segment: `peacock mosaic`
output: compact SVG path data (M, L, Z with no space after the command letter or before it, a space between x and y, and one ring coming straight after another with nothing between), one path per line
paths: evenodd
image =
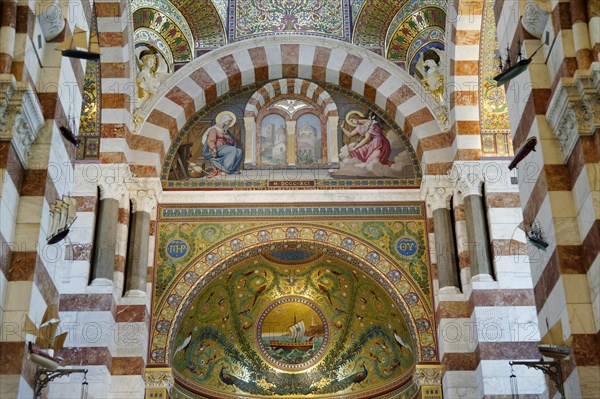
M410 398L417 392L411 378L416 362L437 362L424 213L422 203L368 206L340 205L333 207L310 205L283 206L276 208L249 205L243 208L184 206L160 206L157 232L157 253L150 361L150 366L169 365L173 368L176 382L173 397L249 398L257 396L347 398L381 397Z

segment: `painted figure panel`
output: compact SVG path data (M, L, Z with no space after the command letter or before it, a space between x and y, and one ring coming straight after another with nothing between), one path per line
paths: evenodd
M179 133L180 139L174 141L163 167L162 179L166 188L231 189L291 189L382 188L415 187L419 185L421 174L417 156L408 139L397 124L375 105L360 103L358 98L336 95L323 102L324 95L311 99L299 99L299 94L281 95L273 99L249 102L251 93L247 93L212 109L199 112ZM225 127L219 118L228 113L232 118ZM437 69L429 67L428 72L433 76ZM205 143L210 134L209 147L205 149ZM218 155L212 155L216 147Z

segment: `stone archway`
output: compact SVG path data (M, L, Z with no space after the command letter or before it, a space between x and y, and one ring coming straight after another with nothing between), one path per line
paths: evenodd
M449 170L453 156L452 144L448 139L448 133L442 131L431 110L436 108L435 100L407 73L383 58L357 46L319 37L317 45L313 37L288 35L270 38L267 45L264 39L253 39L223 47L195 60L176 73L163 84L161 91L142 108L139 134L132 137L130 144L134 172L141 176L157 176L167 152L178 133L192 116L205 106L229 92L256 82L264 82L284 78L297 78L327 83L355 92L383 109L403 130L429 174L444 173Z

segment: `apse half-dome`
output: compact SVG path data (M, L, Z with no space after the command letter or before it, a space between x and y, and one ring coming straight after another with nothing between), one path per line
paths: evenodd
M202 288L180 317L169 356L177 384L172 392L174 398L198 397L225 398L285 397L354 398L389 397L413 397L417 390L411 379L417 361L410 333L401 308L379 283L363 271L331 254L313 248L287 249L277 248L249 257L216 276Z

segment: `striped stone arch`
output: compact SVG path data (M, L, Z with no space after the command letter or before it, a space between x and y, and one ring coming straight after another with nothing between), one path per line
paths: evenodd
M245 108L244 117L256 117L260 109L271 100L279 96L287 94L294 94L304 96L312 100L324 110L326 116L338 116L337 106L329 93L316 83L301 79L295 78L290 78L286 79L281 79L268 83L260 88L250 98Z
M134 135L130 141L129 159L133 172L140 176L156 177L160 175L161 166L177 134L198 111L230 92L253 84L286 78L298 78L336 86L354 92L380 107L399 125L415 150L424 170L429 174L445 173L450 170L453 158L452 142L436 120L432 110L436 109L436 102L413 77L382 57L354 45L325 38L286 35L269 38L252 39L225 46L191 62L164 82L159 93L143 106L139 135Z

